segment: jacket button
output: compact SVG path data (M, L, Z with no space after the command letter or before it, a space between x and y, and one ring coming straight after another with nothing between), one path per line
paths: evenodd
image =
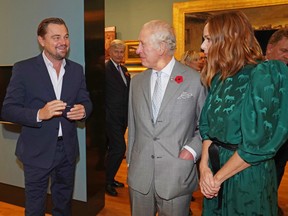
M151 155L151 158L154 159L155 158L154 155Z

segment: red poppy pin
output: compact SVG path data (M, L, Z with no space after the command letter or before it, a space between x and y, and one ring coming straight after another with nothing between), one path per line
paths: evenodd
M175 81L179 84L183 82L183 77L181 76L176 76L175 79Z

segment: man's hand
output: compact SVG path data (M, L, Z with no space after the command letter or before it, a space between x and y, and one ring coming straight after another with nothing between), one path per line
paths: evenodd
M179 159L180 158L184 160L194 160L194 157L193 156L187 149L183 148L180 153L179 155Z
M69 110L71 111L67 112L67 118L70 120L80 120L84 118L86 114L84 106L80 104L76 104Z
M48 102L44 107L39 110L39 120L47 120L52 118L53 117L57 116L61 116L63 111L65 108L67 104L60 100L55 100Z

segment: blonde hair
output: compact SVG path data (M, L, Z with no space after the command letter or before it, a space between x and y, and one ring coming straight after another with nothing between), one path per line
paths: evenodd
M206 23L211 42L211 45L208 52L207 63L204 67L201 74L203 83L210 87L213 77L218 73L220 73L220 79L224 81L227 77L235 75L239 70L247 64L257 64L257 60L262 60L263 57L261 48L256 38L255 38L253 29L247 17L243 12L237 11L223 13L217 14L209 18Z
M182 56L180 61L181 63L186 65L193 61L198 61L198 60L200 57L199 52L197 52L193 50L189 50L185 52Z

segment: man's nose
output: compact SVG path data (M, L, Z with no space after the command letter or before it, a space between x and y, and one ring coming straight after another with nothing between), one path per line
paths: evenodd
M142 50L141 45L139 45L136 50L136 54L140 54L140 53Z
M62 37L59 41L61 45L65 45L64 44L66 45L67 43L67 39L63 38Z

